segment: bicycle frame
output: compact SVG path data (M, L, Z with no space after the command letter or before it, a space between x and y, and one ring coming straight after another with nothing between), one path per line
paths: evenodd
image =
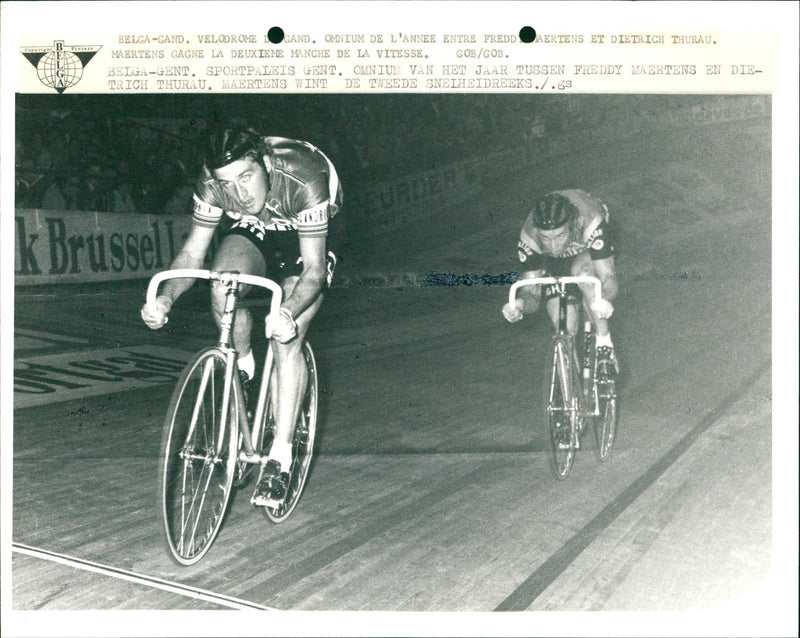
M235 272L218 272L205 269L174 269L158 273L152 277L148 287L146 301L150 308L154 310L158 288L165 280L182 278L203 279L222 282L226 289L226 299L220 326L220 333L217 347L225 353L227 362L225 384L222 406L222 418L227 419L232 383L239 383L239 378L234 378L235 364L238 354L231 342L234 314L241 285L250 285L265 288L271 291L270 313L278 314L282 301L283 291L280 285L271 279ZM255 450L253 443L261 434L260 430L265 422L264 416L269 381L274 360L271 342L267 348L266 360L252 428L248 422L245 410L239 410L240 420L239 427L242 432L242 448L238 460L249 463L261 463L267 460Z
M579 447L579 439L587 418L598 415L598 404L596 396L596 385L586 346L591 334L591 322L585 321L583 325L584 335L584 352L579 355L577 351L576 335L570 334L568 324L568 295L565 284L589 284L593 287L594 301L601 299L601 283L598 278L591 276L573 276L555 277L548 276L517 280L509 289L509 304L514 306L518 289L524 286L539 286L552 284L559 286L559 302L558 313L553 340L553 350L547 399L547 418L551 418L561 410L569 414L570 424L570 438L569 451L563 463L556 461L556 473L559 478L564 478L569 471L574 453ZM557 407L556 393L559 388L564 407Z
M265 498L270 489L260 491L269 456L263 452L271 443L267 435L272 426L272 411L278 411L276 398L270 395L273 368L276 364L275 345L269 341L254 418L250 421L238 368L238 354L232 342L235 315L242 285L263 287L272 293L269 314L278 314L283 298L282 286L270 279L233 272L218 272L200 269L175 269L155 275L148 286L146 303L153 314L159 285L167 279L205 279L215 281L224 297L218 342L197 352L184 368L172 394L164 425L159 460L159 508L164 536L172 559L183 565L192 565L204 556L219 533L233 489L244 486L257 465L260 469L251 501L272 523L281 523L291 514L300 499L310 469L317 421L318 381L313 350L307 340L300 343L309 379L301 399L301 409L292 436L292 459L283 496L279 499Z
M513 283L509 291L509 302L512 307L517 297L517 289L526 286L537 286L553 284L561 286L559 298L559 311L555 338L560 339L568 337L572 340L574 336L569 334L567 324L567 304L565 284L591 284L594 291L594 301L599 301L601 297L601 283L599 279L593 276L570 276L554 277L549 276L523 279ZM588 322L584 323L584 332L588 332L587 327ZM584 390L586 390L585 383L588 379L584 378Z

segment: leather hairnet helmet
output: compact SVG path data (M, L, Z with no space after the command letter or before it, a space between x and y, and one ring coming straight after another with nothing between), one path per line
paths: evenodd
M262 137L253 129L229 127L220 129L210 135L207 141L205 156L205 162L207 167L212 170L225 166L248 155L258 162L263 163Z
M570 222L578 212L577 208L565 196L555 193L551 193L546 195L537 202L532 212L532 220L535 227L544 230L549 230L559 228Z

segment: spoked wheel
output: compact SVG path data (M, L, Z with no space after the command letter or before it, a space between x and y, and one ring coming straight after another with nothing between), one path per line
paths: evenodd
M282 505L276 508L268 507L263 508L266 515L272 522L280 523L287 519L296 506L302 494L310 468L316 431L318 407L318 379L315 358L310 343L304 342L303 352L308 372L308 380L294 432L293 441L293 459L287 495Z
M575 398L571 390L572 382L572 363L563 342L556 342L551 369L546 388L546 420L550 438L552 453L551 459L554 472L559 481L566 478L572 467L577 447L578 428Z
M217 535L230 498L237 457L238 427L237 415L242 403L237 384L232 384L226 414L224 408L226 358L223 352L215 348L209 348L199 353L185 368L173 393L165 423L159 465L159 496L163 530L171 556L182 565L193 565L205 555Z
M596 384L597 402L599 414L594 417L594 427L597 455L600 461L605 461L610 453L615 439L617 422L617 405L616 384L614 380L598 379Z

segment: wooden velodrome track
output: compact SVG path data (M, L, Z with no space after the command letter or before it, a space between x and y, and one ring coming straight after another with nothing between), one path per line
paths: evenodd
M610 460L600 465L590 443L579 454L572 476L560 483L551 475L541 414L541 379L549 329L534 318L511 327L499 316L505 286L332 289L311 335L320 362L322 411L316 458L304 497L289 521L274 526L248 503L249 492L237 492L217 541L203 562L188 568L171 563L160 536L156 505L156 467L162 420L181 361L214 339L205 293L199 285L177 305L166 331L150 332L138 320L144 285L91 292L17 294L15 314L15 393L13 468L13 607L17 610L189 610L252 607L285 610L367 611L726 610L751 596L769 571L771 556L771 446L769 292L758 281L717 277L668 277L629 282L617 305L615 336L623 367L620 437ZM708 327L709 316L727 318Z

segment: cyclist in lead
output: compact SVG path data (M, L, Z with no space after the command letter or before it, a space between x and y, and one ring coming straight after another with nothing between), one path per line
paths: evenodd
M320 308L324 291L330 284L336 262L331 243L331 220L341 208L343 195L334 166L320 150L306 142L278 137L266 137L249 128L225 128L209 137L203 166L195 186L191 232L169 268L201 268L218 229L221 235L211 270L237 272L279 280L285 294L279 313L265 317L266 336L273 339L276 369L274 390L277 394L276 432L260 482L256 490L256 504L276 506L285 499L292 459L292 437L308 375L301 347L310 323ZM233 328L233 342L240 356L238 362L246 398L255 372L255 361L251 346L252 315L242 306L236 312ZM157 312L151 315L146 306L140 312L149 328L162 328L174 301L191 287L193 279L174 279L163 283L156 300ZM211 286L211 308L215 322L219 325L225 302L223 289L218 283Z
M598 367L599 373L614 376L618 374L619 369L608 324L614 309L612 303L618 292L615 263L616 250L607 235L608 209L599 199L582 190L572 189L548 193L538 201L524 222L518 244L518 258L523 270L521 278L548 276L595 276L600 280L602 300L584 304L595 331ZM502 307L502 314L510 323L520 321L524 315L534 313L540 305L541 285L520 288L514 307L507 303ZM544 287L547 311L555 327L558 319L558 291L554 285ZM568 330L575 336L578 328L575 309L571 304L568 309ZM590 288L586 288L585 299L592 299Z

